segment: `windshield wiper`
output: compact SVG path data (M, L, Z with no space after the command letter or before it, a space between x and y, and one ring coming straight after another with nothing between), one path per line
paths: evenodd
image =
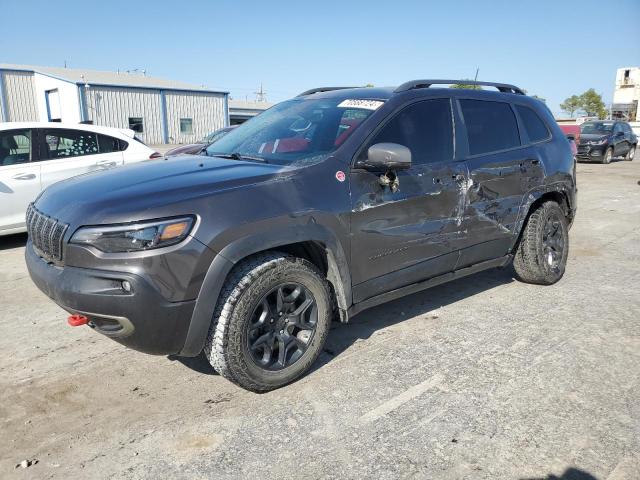
M267 160L261 157L255 157L242 154L238 153L239 152L235 152L230 154L211 154L211 156L228 159L237 160L243 160L258 161L264 163L268 163Z

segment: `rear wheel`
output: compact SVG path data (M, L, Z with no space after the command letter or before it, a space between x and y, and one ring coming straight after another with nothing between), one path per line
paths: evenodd
M304 374L319 356L327 336L332 316L329 285L316 267L308 261L280 253L275 252L258 255L238 265L227 280L217 307L205 349L206 354L212 366L223 376L242 387L254 391L268 391L292 382Z
M521 239L515 254L513 264L517 277L522 281L535 284L549 285L557 282L564 275L568 254L569 243L568 234L568 223L563 211L557 203L552 201L546 201L536 208L529 217L522 233Z
M609 164L610 163L613 156L613 150L612 148L608 148L605 152L604 156L603 157L602 163L607 164Z
M625 160L630 161L632 161L635 155L636 147L636 145L631 145L630 149L629 150L625 156Z

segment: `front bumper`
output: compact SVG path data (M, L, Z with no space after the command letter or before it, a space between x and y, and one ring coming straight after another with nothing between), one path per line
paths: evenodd
M66 311L87 316L90 327L128 347L150 354L177 354L183 349L196 301L169 302L146 278L136 274L66 266L61 267L48 263L37 255L30 240L27 244L25 255L28 270L33 281L41 290ZM128 281L131 287L128 293L122 286L122 281Z
M606 149L606 145L586 145L578 145L578 151L576 157L578 161L590 161L601 162L603 158Z

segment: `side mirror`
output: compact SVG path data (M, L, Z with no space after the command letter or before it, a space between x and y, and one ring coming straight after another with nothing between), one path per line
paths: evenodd
M368 148L367 159L358 163L359 167L369 170L379 171L402 170L410 168L412 161L412 157L410 149L402 145L393 143L378 143Z

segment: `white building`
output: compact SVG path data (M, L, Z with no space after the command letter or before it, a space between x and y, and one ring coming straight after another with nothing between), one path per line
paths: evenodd
M230 124L235 125L240 124L274 105L275 104L264 101L248 101L229 99L229 110Z
M640 120L638 116L638 105L640 101L640 67L624 67L617 70L615 87L611 112L612 118L628 121L636 121Z
M124 72L107 72L79 69L0 64L0 122L17 121L57 121L73 123L86 122L98 125L133 129L142 140L149 144L172 143L193 143L211 132L229 125L228 92L212 90L184 83Z

